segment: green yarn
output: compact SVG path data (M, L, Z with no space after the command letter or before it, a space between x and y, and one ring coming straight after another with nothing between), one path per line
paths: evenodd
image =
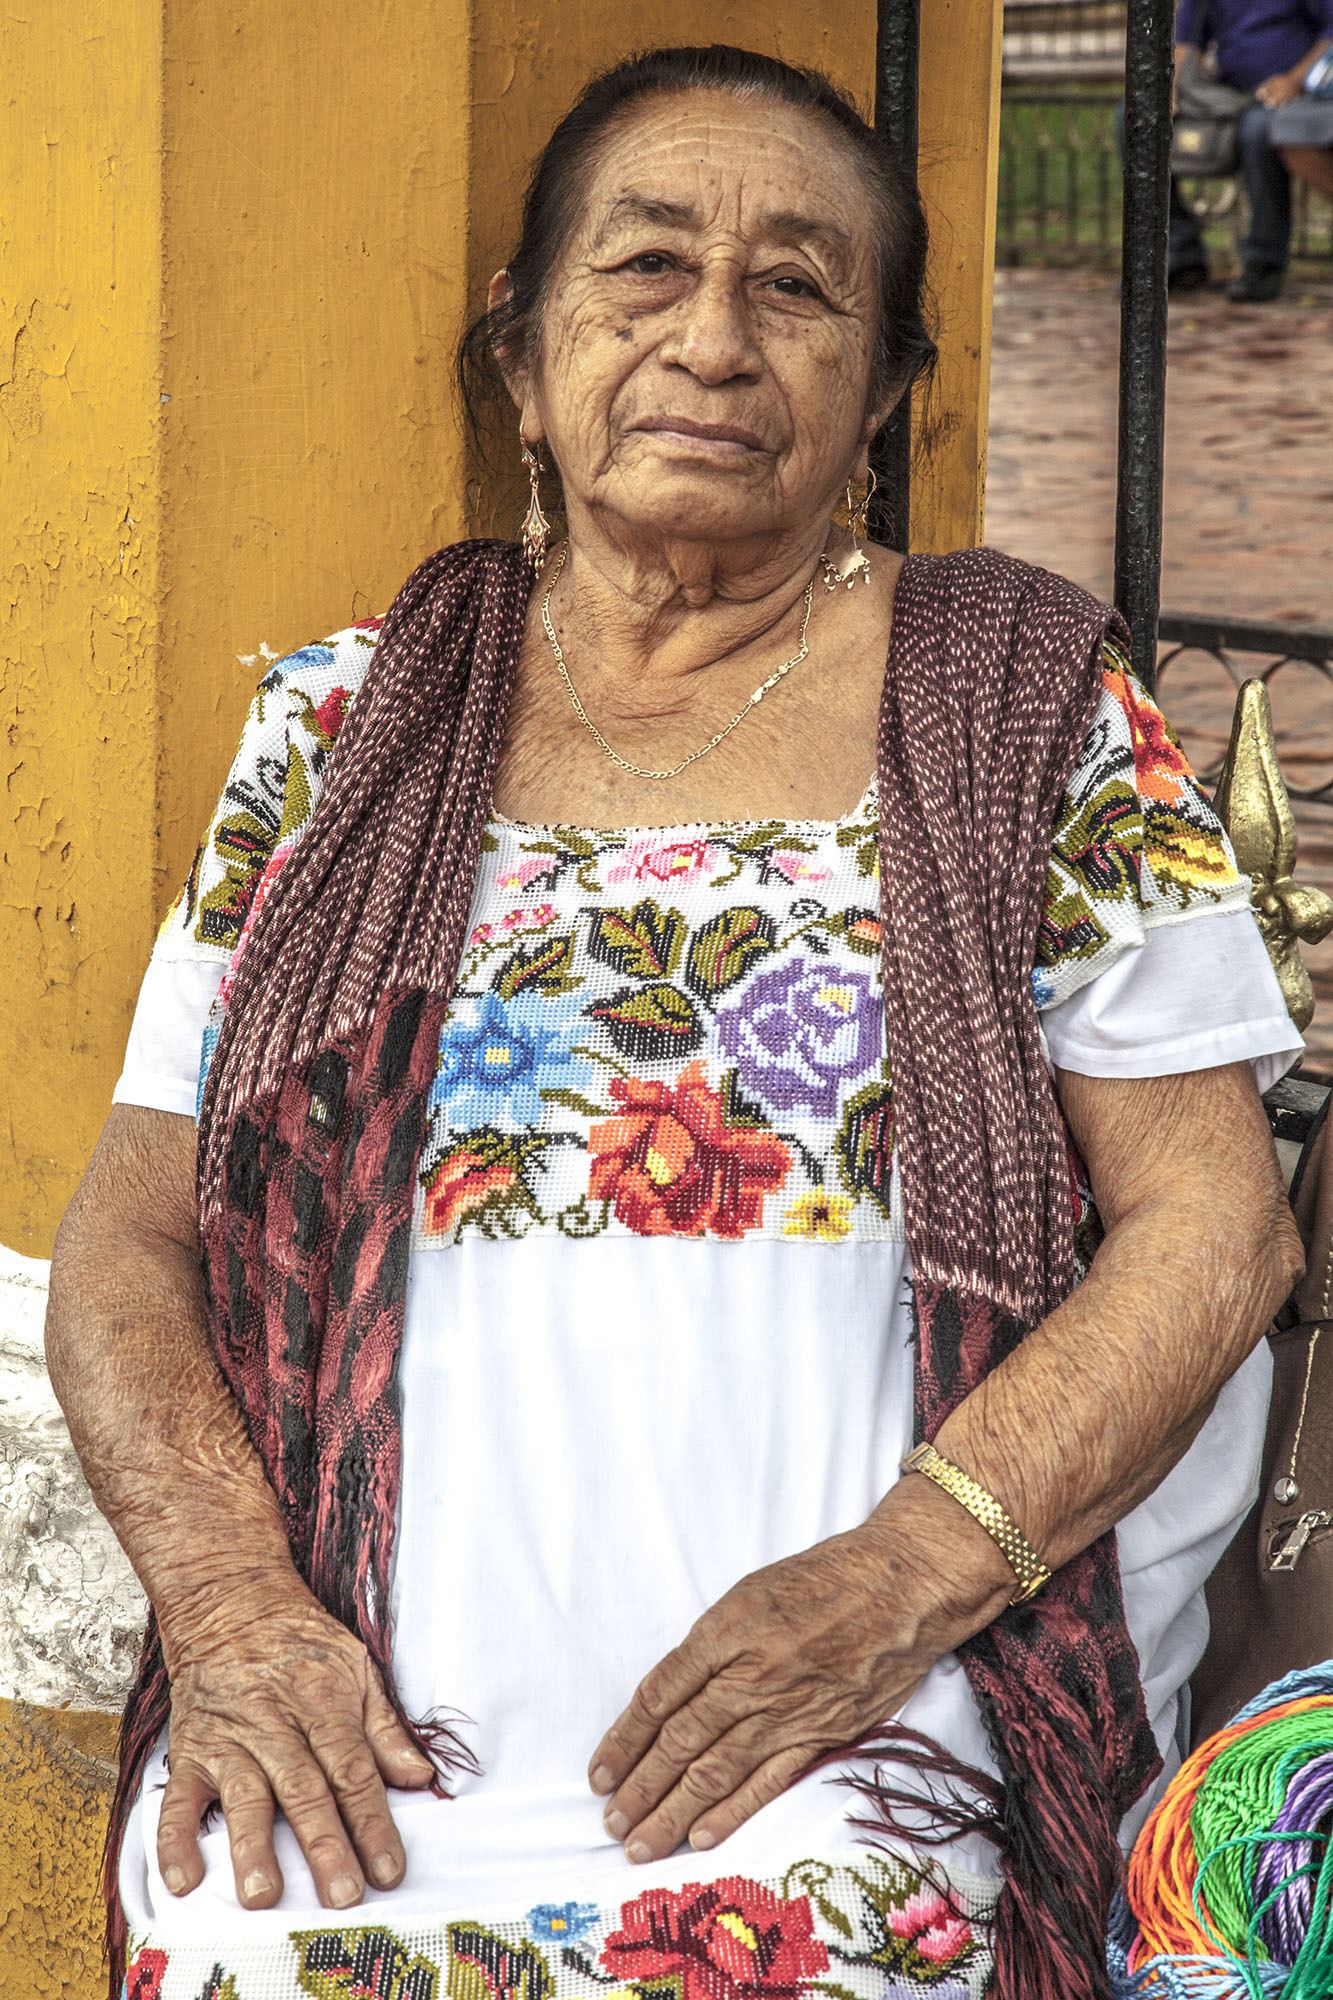
M1246 1955L1261 1961L1270 1955L1254 1933L1254 1871L1264 1837L1255 1839L1255 1829L1270 1827L1281 1810L1291 1777L1322 1749L1333 1749L1333 1711L1316 1710L1274 1719L1263 1728L1246 1732L1220 1751L1207 1770L1190 1813L1190 1826L1196 1855L1200 1856L1200 1875L1207 1869L1206 1901L1216 1929L1233 1951L1247 1950ZM1317 1916L1291 1977L1309 1951L1314 1958L1333 1948L1323 1868L1315 1898ZM1322 1986L1292 1987L1284 2000L1327 2000L1333 1992L1333 1981Z

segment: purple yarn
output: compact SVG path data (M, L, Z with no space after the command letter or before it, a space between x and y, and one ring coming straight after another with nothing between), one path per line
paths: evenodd
M1256 1907L1281 1886L1282 1892L1260 1920L1260 1937L1278 1962L1291 1965L1311 1927L1313 1878L1297 1871L1309 1867L1316 1856L1313 1840L1277 1840L1261 1846L1254 1876L1253 1902ZM1318 1830L1333 1817L1333 1752L1311 1759L1292 1778L1271 1830L1276 1834Z

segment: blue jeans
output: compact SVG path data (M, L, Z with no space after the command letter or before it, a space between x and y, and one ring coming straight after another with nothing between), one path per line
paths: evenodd
M1248 200L1249 227L1239 246L1244 264L1286 269L1291 223L1291 184L1289 174L1269 136L1269 111L1256 102L1243 113L1239 129L1240 172ZM1183 202L1173 179L1171 183L1168 258L1170 270L1206 265L1206 253L1197 222ZM1123 106L1116 107L1116 143L1123 153Z

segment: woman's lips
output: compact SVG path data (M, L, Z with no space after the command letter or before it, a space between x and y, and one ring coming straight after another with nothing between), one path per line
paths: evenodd
M739 427L702 425L679 417L653 421L636 427L642 432L653 437L666 446L693 455L726 459L742 458L765 449L756 435Z

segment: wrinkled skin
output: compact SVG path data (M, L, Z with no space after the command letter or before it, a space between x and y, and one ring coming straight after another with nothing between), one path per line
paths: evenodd
M888 406L870 407L875 298L872 243L846 155L818 125L708 92L650 102L604 149L580 226L554 278L536 368L505 358L524 433L560 466L572 546L551 610L588 708L638 762L671 762L708 739L793 646L819 550L846 548L828 518ZM270 1907L284 1887L271 1836L277 1807L291 1819L322 1904L343 1909L404 1872L388 1791L428 1783L360 1644L325 1615L292 1566L278 1507L209 1350L198 1273L192 1120L125 1105L114 1110L57 1241L47 1333L50 1373L95 1497L125 1546L157 1613L172 1685L171 1762L158 1854L169 1889L184 1894L200 1882L199 1816L221 1799L241 1905ZM1158 1080L1057 1079L1108 1233L1088 1279L948 1420L939 1445L996 1493L1053 1567L1068 1559L1154 1489L1291 1285L1300 1254L1247 1064L1192 1075ZM589 1779L631 1861L718 1843L814 1758L890 1716L939 1657L998 1614L1014 1581L988 1534L926 1479L900 1478L863 1526L740 1579L633 1691L589 1758ZM613 766L576 721L552 665L534 592L495 802L516 817L598 825L725 817L837 817L860 793L873 766L876 716L899 557L873 549L870 585L816 596L810 658L719 747L664 788ZM665 417L744 426L753 442L710 444L642 428Z

